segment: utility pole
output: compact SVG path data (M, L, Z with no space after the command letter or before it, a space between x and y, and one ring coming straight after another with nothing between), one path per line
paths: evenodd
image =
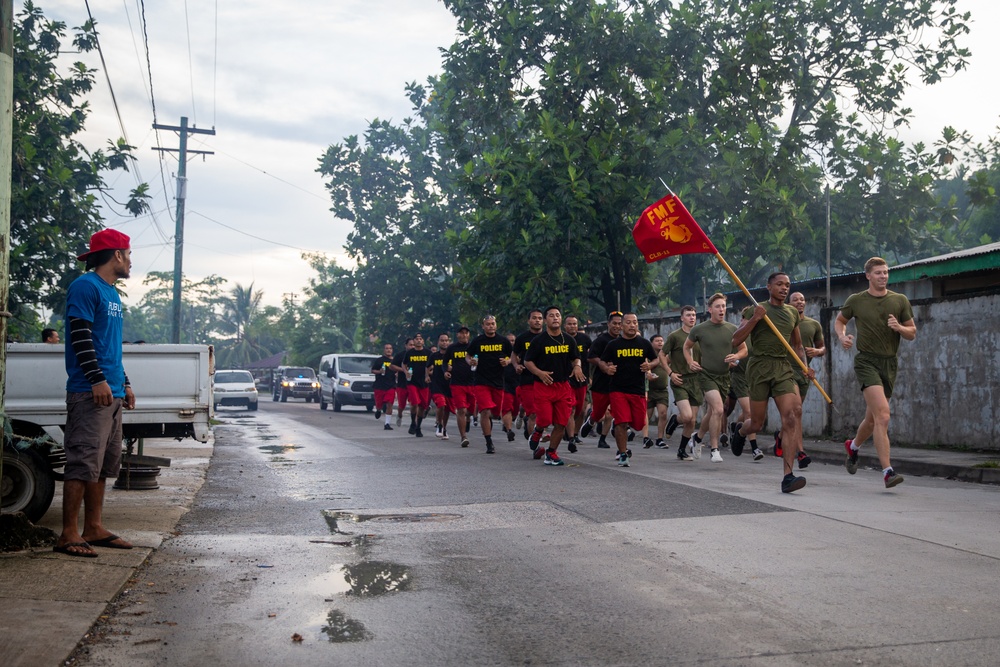
M13 7L12 0L0 0L0 414L3 414L4 406L3 390L5 386L6 338L8 311L11 195L12 195L12 141L13 85Z
M152 128L179 132L179 149L153 147L153 151L168 152L178 152L178 164L176 204L175 248L174 259L173 292L171 327L171 343L180 343L181 317L181 298L184 220L187 181L186 172L187 153L206 155L213 155L213 151L187 150L187 134L202 134L215 135L215 129L207 130L187 126L188 117L181 117L181 126L170 126L154 123Z

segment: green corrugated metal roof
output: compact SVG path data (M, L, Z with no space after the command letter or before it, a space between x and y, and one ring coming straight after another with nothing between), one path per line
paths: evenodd
M890 267L890 283L898 283L936 277L1000 268L1000 243L993 243L947 254Z

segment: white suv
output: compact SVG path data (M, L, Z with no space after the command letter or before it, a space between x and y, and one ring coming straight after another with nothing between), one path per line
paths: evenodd
M217 370L213 377L213 409L219 406L245 406L250 410L255 412L258 408L258 393L253 376L248 370Z

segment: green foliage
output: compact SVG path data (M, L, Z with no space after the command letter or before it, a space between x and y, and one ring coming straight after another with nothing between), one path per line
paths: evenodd
M90 109L84 98L93 88L94 71L77 61L64 74L58 70L56 59L65 52L66 24L46 20L34 3L28 0L14 21L14 45L10 281L10 309L14 316L9 325L10 335L33 340L39 326L36 311L39 307L61 312L67 286L84 270L74 257L86 249L90 235L102 226L97 196L105 187L103 173L127 169L132 147L121 140L108 142L106 149L92 151L74 138L82 131ZM90 22L77 29L71 44L79 53L95 48L94 25ZM144 184L135 189L123 207L135 216L146 210L147 189Z

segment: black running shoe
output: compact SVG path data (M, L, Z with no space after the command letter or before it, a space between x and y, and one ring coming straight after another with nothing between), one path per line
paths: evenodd
M423 435L421 429L417 426L414 433L415 437L421 437L422 439Z
M570 439L567 444L567 448L570 453L575 453L579 450L578 449L577 445L573 439Z
M892 488L897 485L903 482L904 478L896 473L890 467L889 471L884 474L884 482L885 488Z
M461 444L461 448L465 448L469 447L470 443L470 442L467 437L462 439Z
M492 443L487 443L487 447L486 452L488 454L493 454L496 452Z
M602 435L599 440L597 447L599 448L607 449L611 447L610 446L607 441L605 437L605 436Z
M784 493L791 493L806 487L806 478L802 477L797 477L791 474L789 474L782 479L781 486L781 491Z
M731 450L734 456L740 456L742 453L746 443L746 436L741 434L739 431L739 426L733 430L731 442Z
M657 448L664 449L668 449L669 445L662 439L657 439L656 443L655 443Z
M410 428L409 426L408 432L409 434L414 435L416 432L417 428L415 423L411 423Z
M671 437L674 432L679 425L679 422L677 418L676 414L672 414L669 418L668 422L666 426L665 433L668 438Z
M845 443L845 448L847 453L847 457L845 462L845 466L850 475L856 474L859 462L859 450L852 450L851 447L852 440L848 439Z
M393 428L389 423L385 423L384 426L384 430L389 431L393 430Z
M627 437L627 441L630 442L634 441L634 440L636 436L636 431L630 429L629 428Z
M799 469L805 469L811 463L811 459L804 451L800 451L797 458L798 464Z
M581 429L580 434L581 437L585 438L589 436L593 428L593 424L589 420L585 421Z
M378 419L381 417L382 413L383 412L379 409L376 409L375 412L375 418Z
M513 430L511 429L507 431L507 436L508 442L512 442L515 440L516 436Z
M632 453L631 449L627 449L626 451L626 455L628 459L632 458Z
M647 437L643 439L643 448L646 449L652 448L654 446L654 442L651 438Z

